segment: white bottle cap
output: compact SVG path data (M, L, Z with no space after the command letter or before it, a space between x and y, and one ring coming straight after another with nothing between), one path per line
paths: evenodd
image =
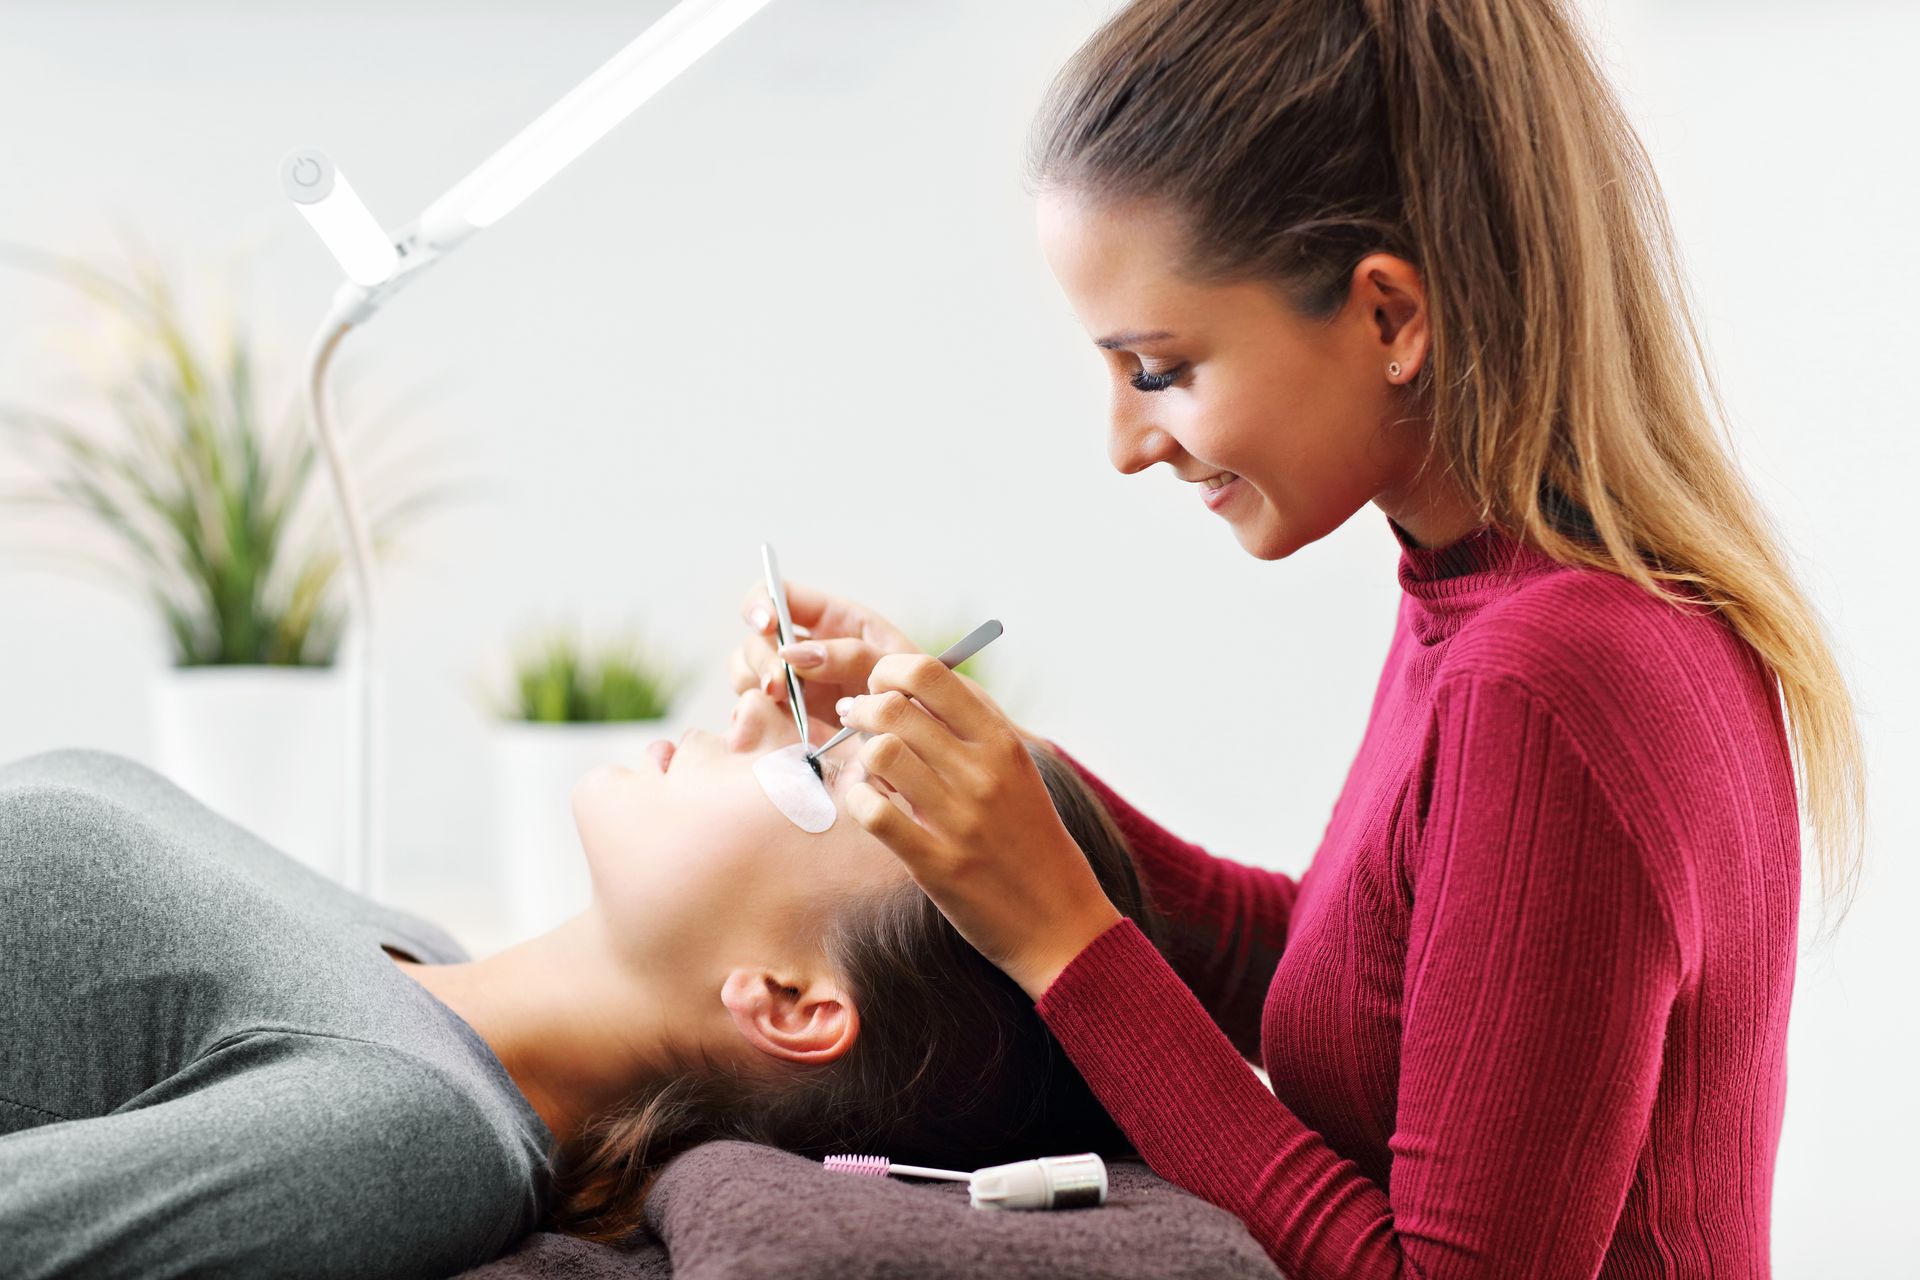
M970 1199L974 1208L1015 1210L1056 1209L1097 1206L1105 1202L1108 1190L1107 1169L1098 1154L1087 1153L1078 1155L1045 1157L977 1170L970 1179Z

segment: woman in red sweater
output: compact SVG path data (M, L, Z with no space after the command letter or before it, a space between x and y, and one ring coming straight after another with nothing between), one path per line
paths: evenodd
M1796 942L1802 801L1833 891L1852 883L1861 805L1858 735L1848 695L1820 627L1722 442L1653 174L1571 18L1555 0L1136 0L1091 38L1062 73L1034 132L1040 232L1050 264L1114 377L1109 456L1129 475L1165 462L1260 560L1285 558L1373 502L1400 541L1401 612L1362 744L1311 866L1299 879L1223 860L1165 832L1099 783L1176 934L1165 959L1099 892L1004 712L861 605L794 587L791 610L813 638L787 650L817 711L869 732L847 810L890 847L968 941L1019 982L1115 1119L1157 1172L1239 1215L1292 1280L1358 1276L1765 1275ZM754 632L734 657L735 684L782 691L762 596L748 602Z

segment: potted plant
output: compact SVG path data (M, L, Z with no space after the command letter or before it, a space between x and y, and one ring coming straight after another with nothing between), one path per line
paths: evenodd
M103 557L63 548L41 533L32 545L52 560L80 561L149 603L170 648L170 665L153 679L150 704L154 766L196 797L320 872L343 880L349 703L336 658L345 616L336 579L341 551L323 494L310 502L315 452L295 399L273 428L261 406L253 345L238 324L205 339L189 323L178 295L150 253L135 257L129 279L116 278L82 263L20 246L0 244L0 262L37 272L75 288L100 308L98 330L118 339L79 399L101 405L50 410L0 403L0 429L30 460L45 488L7 496L12 506L49 508L75 516L106 537L113 553ZM425 510L436 493L420 490L369 503L375 549L387 549L400 526Z
M497 868L511 940L533 937L585 909L591 900L591 882L572 814L571 792L579 777L608 762L649 769L644 746L658 737L676 737L683 727L674 717L687 678L683 669L663 659L631 629L595 642L574 629L546 626L524 636L513 648L509 695L491 699Z

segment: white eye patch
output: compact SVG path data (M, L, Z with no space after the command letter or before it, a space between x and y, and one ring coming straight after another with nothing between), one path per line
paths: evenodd
M806 745L797 743L763 754L753 762L752 770L763 790L778 810L799 828L810 833L823 832L832 826L837 815L836 807L824 783L806 759Z

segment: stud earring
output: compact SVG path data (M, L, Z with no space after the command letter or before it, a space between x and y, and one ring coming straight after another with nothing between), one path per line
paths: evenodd
M1397 362L1390 362L1387 368L1387 373L1390 378L1399 378L1401 371L1401 365Z

